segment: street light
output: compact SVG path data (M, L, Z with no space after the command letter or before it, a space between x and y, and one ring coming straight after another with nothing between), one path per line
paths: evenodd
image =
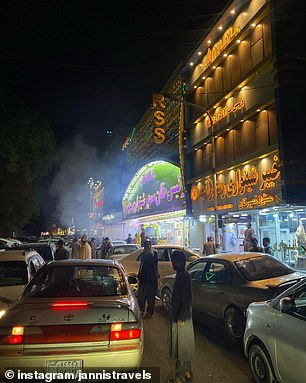
M207 116L209 118L210 124L211 141L212 147L211 146L212 166L213 179L214 201L214 207L215 223L214 227L215 237L216 248L219 248L219 239L218 224L217 201L217 188L216 165L215 141L214 132L214 124L213 119L211 115L207 109L200 105L184 100L182 96L181 97L176 95L166 93L162 95L166 98L171 99L181 102L185 105L197 108L203 112L203 116ZM184 172L184 169L181 170Z

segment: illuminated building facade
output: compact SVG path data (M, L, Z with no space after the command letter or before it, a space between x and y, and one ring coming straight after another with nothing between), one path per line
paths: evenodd
M180 166L181 158L179 150L179 135L181 119L181 105L176 99L164 98L159 98L159 95L152 95L152 105L126 139L122 147L123 154L122 169L122 186L123 196L122 203L124 219L126 223L125 228L126 233L140 234L142 226L153 243L166 243L184 245L189 241L189 222L186 218L186 198L183 179ZM161 90L161 94L171 94L181 98L184 90L183 78L177 73L175 73Z
M303 18L301 14L302 2L254 0L248 1L237 0L232 2L212 27L201 43L188 59L182 70L186 85L185 99L209 111L211 118L194 108L190 109L188 123L189 160L191 173L188 181L195 224L191 236L192 247L198 247L197 238L202 238L203 226L207 235L214 235L212 214L218 212L221 251L243 251L243 240L247 222L251 222L254 233L261 246L263 237L269 237L276 256L290 263L296 263L303 253L296 236L297 228L306 224L306 164L304 131L305 127L305 116L302 112L305 88L305 52L299 42L303 40Z

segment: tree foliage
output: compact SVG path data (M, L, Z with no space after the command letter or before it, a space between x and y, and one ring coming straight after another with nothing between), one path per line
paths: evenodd
M39 181L48 171L55 146L54 134L47 121L42 118L38 113L34 112L26 105L22 99L16 96L0 90L0 143L1 147L0 154L0 231L7 232L15 231L21 229L38 210L35 195L36 189Z

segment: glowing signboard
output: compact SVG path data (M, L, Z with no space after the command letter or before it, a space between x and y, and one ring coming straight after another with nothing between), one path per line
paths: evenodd
M154 121L154 136L153 136L155 143L160 144L164 142L165 140L165 127L164 129L165 121L165 106L164 102L165 98L162 94L153 94L153 105L154 113L153 111Z
M182 183L180 168L170 163L163 161L154 161L141 168L136 174L128 186L122 201L123 209L123 214L125 219L134 218L158 213L178 211L185 209L185 195Z
M264 158L252 162L246 165L242 165L233 169L217 175L216 195L217 201L215 201L215 196L212 177L210 175L191 187L191 197L196 214L203 214L204 211L210 212L216 210L220 211L237 210L245 210L264 207L273 205L281 201L280 178L280 166L278 153L277 152Z

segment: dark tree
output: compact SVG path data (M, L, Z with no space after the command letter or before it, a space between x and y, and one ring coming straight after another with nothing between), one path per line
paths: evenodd
M38 208L35 195L39 181L48 172L55 146L54 134L47 121L43 119L40 115L34 112L26 105L22 99L5 91L0 90L0 143L1 147L0 152L0 232L7 233L20 230L32 217L38 213Z

